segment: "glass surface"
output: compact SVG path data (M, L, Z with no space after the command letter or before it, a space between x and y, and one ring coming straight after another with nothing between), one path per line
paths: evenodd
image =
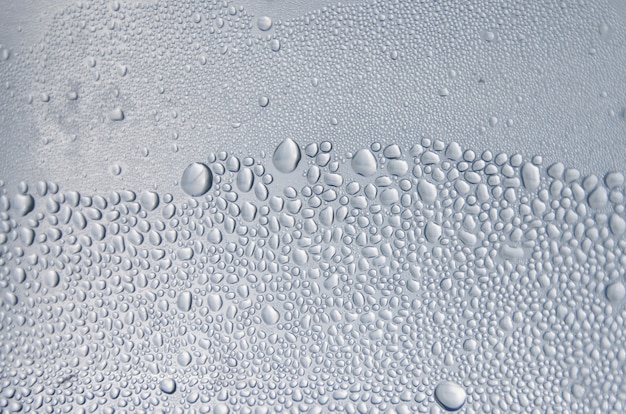
M326 413L623 413L626 409L626 217L624 206L626 155L626 4L623 0L573 1L352 0L347 2L267 0L215 1L1 1L0 19L0 412Z

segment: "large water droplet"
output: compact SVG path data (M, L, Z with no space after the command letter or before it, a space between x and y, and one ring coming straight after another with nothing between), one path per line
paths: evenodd
M60 278L58 272L52 269L48 269L43 273L42 278L45 284L49 286L50 287L55 287L59 284L60 280Z
M261 315L264 322L270 325L273 325L277 323L280 317L280 315L278 311L271 305L266 305L262 311Z
M272 26L272 21L270 17L266 16L262 16L258 18L257 23L257 27L262 31L268 31Z
M612 302L617 303L624 299L626 295L626 288L622 282L618 281L611 284L606 288L606 293L607 299Z
M165 378L167 379L164 379L160 382L159 387L164 393L169 394L173 394L176 390L176 383L174 379L170 378Z
M301 150L297 143L291 139L287 138L278 145L273 155L272 160L274 165L280 172L287 173L293 172L297 167L301 159Z
M248 192L251 190L254 183L254 174L250 168L245 167L238 173L237 178L237 185L239 189L243 192Z
M191 292L183 292L178 295L177 301L177 305L180 310L185 312L190 310L192 305L192 296Z
M435 388L435 397L442 407L450 411L455 411L460 409L464 405L466 398L466 391L459 385L452 382L442 382Z
M20 216L25 216L33 210L35 206L35 202L33 197L29 194L18 194L14 196L12 202L12 206Z
M540 172L538 167L530 163L525 163L521 169L521 173L522 181L525 187L530 191L534 191L539 187L540 183Z
M181 181L181 188L189 195L195 197L201 196L207 193L212 186L213 176L209 167L202 163L196 162L189 165L184 172Z
M351 165L353 169L357 174L367 177L373 175L377 170L377 162L375 156L369 149L365 149L365 148L360 150L353 156L351 161Z

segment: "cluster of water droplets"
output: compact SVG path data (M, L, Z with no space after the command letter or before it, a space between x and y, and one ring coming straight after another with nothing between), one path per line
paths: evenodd
M0 198L0 406L4 411L47 412L250 412L458 412L473 413L623 412L626 401L625 297L624 176L619 172L585 177L559 163L545 167L540 157L472 152L457 144L424 138L410 148L377 143L342 155L327 141L302 146L288 138L278 144L270 157L239 157L223 151L191 164L181 174L180 186L191 198L176 202L170 193L119 191L103 196L63 190L53 183L20 184L14 192L2 187Z

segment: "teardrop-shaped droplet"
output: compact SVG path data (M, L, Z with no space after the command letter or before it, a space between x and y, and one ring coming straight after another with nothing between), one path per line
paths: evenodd
M301 159L301 152L300 148L296 142L289 138L287 138L280 143L275 150L272 160L274 165L280 172L289 173L296 169Z

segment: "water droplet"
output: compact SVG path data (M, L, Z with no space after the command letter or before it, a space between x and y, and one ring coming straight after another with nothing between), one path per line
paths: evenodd
M160 382L159 387L164 393L168 394L172 394L176 391L177 385L175 380L171 378L167 378L165 379L164 379Z
M144 209L151 211L155 210L159 204L159 198L158 194L152 191L145 191L141 196L140 201Z
M43 281L46 285L50 287L55 287L59 285L60 279L58 272L52 269L48 269L43 273L42 278Z
M280 317L280 315L278 311L271 305L266 305L263 309L261 313L262 318L265 323L270 325L274 325L275 324L279 321Z
M262 16L258 18L257 23L257 27L262 31L267 31L271 29L272 25L272 21L270 17L264 16Z
M120 121L124 120L125 116L124 113L120 107L116 107L114 108L108 112L108 118L112 121Z
M190 310L192 305L192 296L191 292L183 292L178 295L177 301L177 305L180 310L186 312Z
M623 283L618 281L611 284L606 288L606 295L607 299L611 302L617 303L622 301L626 295L626 288Z
M435 390L435 397L443 408L450 411L456 411L462 408L466 399L466 391L459 385L452 382L443 382L438 384Z
M540 183L540 173L539 168L534 165L530 163L525 163L522 168L521 171L522 182L525 187L530 191L534 191L539 187Z
M213 244L219 244L222 240L222 235L221 231L217 228L212 228L208 233L207 237L208 241L212 243Z
M252 189L254 182L254 174L250 168L245 167L237 174L237 187L243 192L248 192Z
M279 51L281 47L281 43L279 39L272 39L270 42L270 47L272 51L277 52Z
M223 303L222 297L218 294L210 294L207 298L207 303L211 311L215 312L219 311L222 307Z
M21 216L25 216L30 213L34 209L35 205L35 201L33 197L29 194L18 194L13 197L11 205L14 210Z
M211 188L213 181L213 176L209 167L202 163L195 162L189 165L184 172L181 181L181 188L189 195L195 197L201 196L207 193Z
M367 177L371 176L376 173L377 169L377 162L375 157L369 149L363 148L358 151L352 158L351 163L352 169L358 174Z
M428 204L432 204L436 200L437 196L437 187L433 184L423 179L418 182L417 190L420 197L424 202Z
M425 227L424 233L427 240L432 243L438 241L442 234L442 230L441 226L437 224L432 222L428 222Z
M598 209L604 208L608 202L608 194L606 190L603 186L599 186L592 192L590 194L588 198L589 205L591 208Z
M301 150L297 143L291 139L287 138L278 145L274 152L272 159L274 165L281 173L291 173L296 169L301 159Z

